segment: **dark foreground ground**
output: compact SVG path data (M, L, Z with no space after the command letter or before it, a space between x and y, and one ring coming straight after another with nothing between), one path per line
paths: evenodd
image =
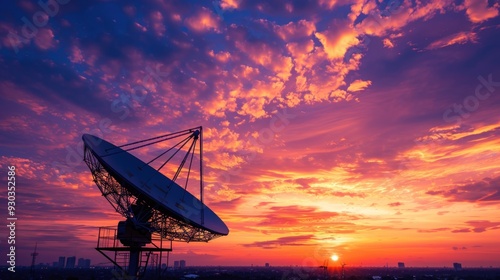
M491 279L500 280L500 268L466 268L460 271L456 271L450 268L407 268L403 269L391 268L346 268L344 272L344 278L342 278L342 271L338 268L329 268L328 271L318 268L281 267L190 267L182 270L170 271L163 271L162 276L155 275L155 271L148 271L142 279L146 280L167 279L266 279L291 280L336 279L345 279L352 280L361 279L365 280L372 279L390 280L399 279L469 279ZM25 280L33 279L68 280L110 280L131 279L110 268L74 269L61 269L49 268L32 271L28 268L17 268L15 273L9 272L5 266L0 271L0 280L20 279Z

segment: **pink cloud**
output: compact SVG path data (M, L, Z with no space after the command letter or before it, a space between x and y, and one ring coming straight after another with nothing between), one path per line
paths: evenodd
M84 57L83 56L82 51L78 46L74 45L71 48L71 54L69 58L71 62L76 63L81 63L84 61Z
M371 6L362 11L368 16L355 26L360 33L365 34L379 36L383 36L390 32L399 30L409 23L420 19L427 20L434 17L438 13L443 13L448 9L453 7L451 0L442 0L444 1L421 2L417 2L416 6L412 6L411 3L406 1L402 3L397 7L382 11L375 6Z
M307 85L309 92L304 95L304 102L308 104L314 104L312 103L328 100L333 102L348 101L355 99L352 95L339 89L340 87L345 86L345 76L352 71L358 69L361 57L363 57L359 54L356 54L346 63L339 59L330 62L330 64L320 74L316 69L307 71L305 75L310 74L310 76L306 76L309 83Z
M464 4L466 11L467 16L468 16L470 21L474 23L479 23L494 17L498 16L499 12L500 5L498 2L493 4L492 6L488 6L488 0L464 0Z
M241 0L222 0L220 4L223 9L237 9L239 7Z
M50 49L56 47L56 46L58 42L54 38L54 34L51 29L47 28L39 28L38 33L35 37L35 43L40 49L45 50Z
M398 207L402 205L402 203L400 202L392 202L394 203L389 203L388 206L393 207Z
M206 8L202 8L194 15L190 17L185 20L186 25L191 29L197 32L201 32L211 30L217 31L219 27L219 20L217 16L211 11Z
M325 7L331 10L332 9L337 6L351 4L352 2L352 0L318 0L318 2L320 5Z
M451 229L447 228L434 228L432 229L422 229L418 230L418 232L423 233L433 233L447 231Z
M351 92L355 92L364 90L373 83L370 81L356 80L352 82L347 89L347 91Z
M231 53L229 52L221 52L215 53L212 51L210 51L209 54L210 56L215 58L216 60L220 62L225 63L229 61L230 61L231 57Z
M291 227L303 227L309 224L327 224L331 219L339 217L340 214L336 212L331 212L318 210L316 207L306 206L298 206L294 205L292 206L271 206L265 214L260 217L264 218L259 222L259 226L273 227L280 228L286 226Z
M265 42L261 42L237 41L235 44L237 48L247 55L253 62L259 65L273 70L276 76L285 81L291 76L291 71L293 67L293 63L291 58L281 54L280 50L273 47L269 44Z
M314 49L314 43L312 39L309 39L304 41L287 43L286 46L288 50L291 54L294 60L295 66L295 70L300 71L305 67L310 56L309 55Z
M302 246L307 245L308 241L313 240L314 235L303 235L299 236L291 236L281 237L274 240L258 241L253 242L251 243L243 244L243 246L248 247L260 247L264 249L271 249L276 248L282 246Z
M462 228L458 229L452 230L452 233L467 233L472 231L468 228Z
M471 226L473 231L477 233L486 232L484 231L491 230L500 229L500 222L493 222L486 220L473 220L471 221L467 221L467 224Z
M389 48L393 48L394 46L393 42L388 38L384 38L383 43L384 47Z
M432 195L436 195L441 196L451 201L463 201L467 202L488 203L498 201L500 200L500 176L495 178L485 178L481 180L475 181L470 182L453 187L447 190L429 191L428 190L427 194Z
M239 114L244 115L250 115L254 118L261 118L267 116L267 113L265 109L264 111L264 105L268 102L263 98L253 98L251 99L247 99L247 101L243 104L238 112Z
M162 36L164 35L166 31L166 27L164 23L163 24L164 20L162 13L159 11L155 11L150 14L150 19L152 28L155 33L156 36Z
M12 25L5 23L0 23L0 27L1 45L10 48L17 50L18 50L31 42L27 39L15 29Z
M347 22L343 21L344 22L336 22L328 29L324 31L315 33L316 38L320 41L328 58L332 60L337 59L342 59L346 53L349 48L355 46L361 41L357 38L358 34Z
M291 40L311 36L316 30L315 23L305 20L301 20L297 22L291 22L285 25L281 26L278 25L274 27L275 31L281 39L287 42Z
M238 197L236 198L231 200L219 201L215 202L211 202L210 205L211 209L223 211L227 212L229 210L235 210L239 205L244 203L243 199L242 197Z
M430 45L426 48L431 50L445 47L457 44L465 44L469 42L473 43L477 43L477 34L473 32L458 32L460 33L453 34L440 39L430 44Z

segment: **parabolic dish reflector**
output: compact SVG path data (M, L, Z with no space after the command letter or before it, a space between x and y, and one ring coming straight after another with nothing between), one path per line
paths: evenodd
M128 152L96 136L85 134L82 137L85 149L85 161L91 170L95 181L102 193L119 213L126 216L133 215L131 201L149 209L148 219L151 229L173 240L190 241L208 241L216 237L228 235L229 229L221 219L208 207L193 195L173 181L152 167ZM171 224L165 227L164 223Z

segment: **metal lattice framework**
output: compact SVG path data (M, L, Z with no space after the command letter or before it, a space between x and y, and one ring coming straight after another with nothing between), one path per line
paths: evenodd
M136 227L140 227L155 234L159 234L162 238L172 241L195 242L207 242L222 235L210 231L190 224L188 220L184 218L174 217L169 214L164 212L158 204L145 197L138 192L134 192L134 188L128 184L125 180L121 180L117 174L111 174L93 153L91 149L85 146L84 151L84 161L88 166L93 176L93 180L103 195L118 213L132 221ZM194 209L192 211L201 211Z

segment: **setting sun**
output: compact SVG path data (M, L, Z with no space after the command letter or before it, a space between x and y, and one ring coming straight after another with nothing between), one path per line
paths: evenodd
M338 255L335 254L331 256L331 259L336 262L336 260L337 262L339 258Z

